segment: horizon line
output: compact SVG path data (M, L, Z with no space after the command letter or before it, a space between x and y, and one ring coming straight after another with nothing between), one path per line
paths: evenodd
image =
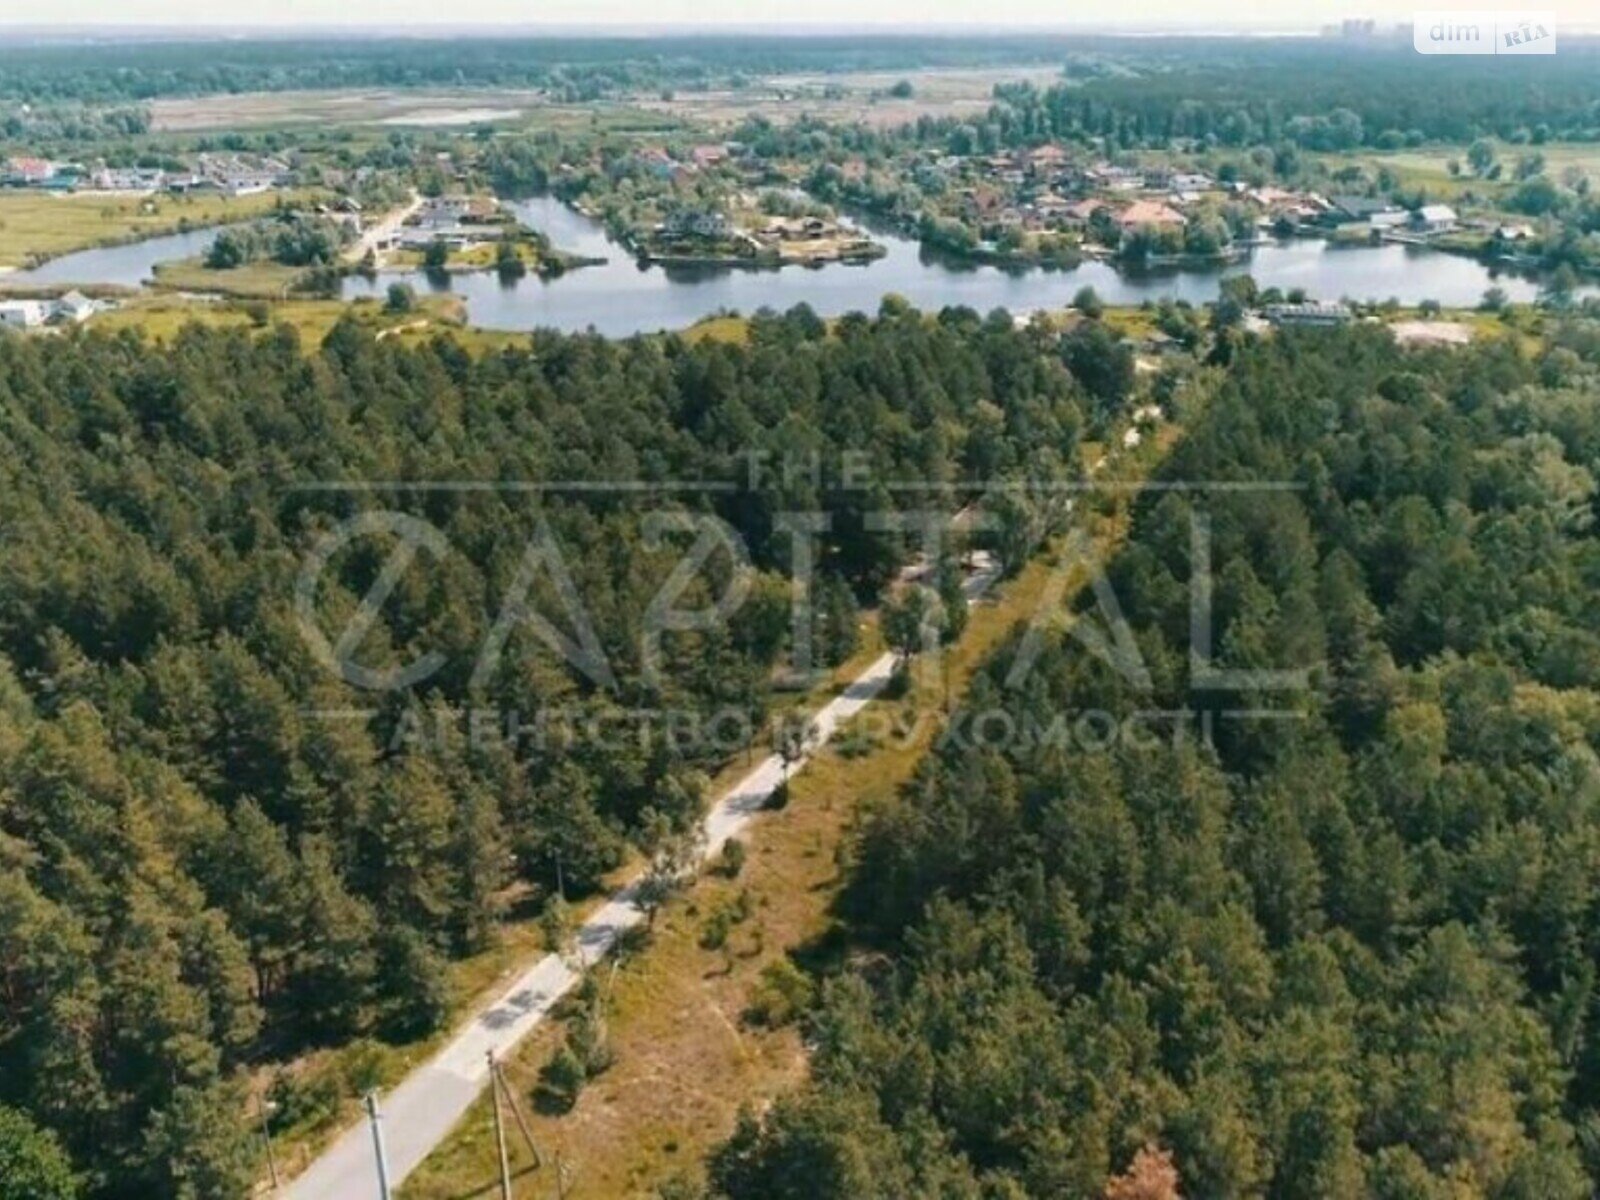
M1222 25L1197 21L1188 25L1166 22L1107 24L1103 22L1052 21L1011 23L974 21L929 22L910 25L902 21L810 22L803 19L783 21L676 22L600 21L580 22L413 20L401 25L330 20L307 20L290 23L233 22L202 25L156 21L86 22L9 22L0 17L0 36L166 33L197 40L212 36L238 36L262 33L337 32L385 37L521 32L543 35L600 35L634 37L764 33L769 35L812 37L866 34L876 36L1011 36L1047 33L1080 35L1271 36L1300 37L1330 28L1329 22ZM1411 22L1397 18L1379 22L1379 29L1403 28Z

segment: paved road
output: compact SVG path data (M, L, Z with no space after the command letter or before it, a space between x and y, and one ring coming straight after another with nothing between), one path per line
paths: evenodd
M560 997L578 983L579 974L553 953L535 963L433 1057L382 1099L382 1120L392 1187L404 1180L449 1133L488 1082L487 1051L502 1059L541 1022ZM379 1195L371 1135L365 1121L349 1129L283 1191L292 1200L366 1200ZM783 778L783 765L774 754L763 760L714 805L706 819L706 855L715 855L727 838L740 832L763 807ZM855 716L883 690L892 676L894 656L886 653L874 661L837 696L815 714L810 748L824 746L839 726ZM624 931L646 919L644 911L635 903L637 880L622 889L582 925L577 934L578 950L586 966L603 958ZM997 578L991 559L981 554L964 585L970 601L978 598ZM809 748L797 767L811 757Z
M369 250L376 253L380 243L387 240L403 226L404 222L421 208L423 201L422 195L413 190L407 203L399 209L390 212L368 227L344 253L344 260L350 263L359 263Z

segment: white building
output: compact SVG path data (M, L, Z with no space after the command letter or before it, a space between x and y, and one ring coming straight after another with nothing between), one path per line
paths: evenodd
M42 325L47 317L48 311L44 302L33 300L0 301L0 327L12 329L25 329Z
M1300 326L1323 327L1343 325L1353 320L1353 311L1343 303L1311 301L1297 304L1279 304L1267 306L1264 311L1267 320L1274 326Z
M1410 222L1413 228L1426 233L1441 233L1454 229L1457 223L1457 214L1452 207L1442 204L1431 204L1423 206L1412 215Z
M50 313L50 318L53 322L77 324L81 323L99 311L101 306L95 301L75 290L68 292L54 301Z
M666 235L676 237L695 237L710 240L716 240L728 237L732 232L732 226L727 216L721 212L686 209L676 211L669 216L662 229Z
M88 178L89 186L94 190L118 193L147 194L159 190L168 184L165 172L155 169L100 167L93 171Z

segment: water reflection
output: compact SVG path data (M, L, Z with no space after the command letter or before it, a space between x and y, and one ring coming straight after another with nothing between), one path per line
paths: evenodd
M1491 285L1501 287L1513 301L1532 301L1539 291L1536 281L1492 269L1477 260L1398 245L1334 249L1319 240L1297 240L1256 247L1247 259L1220 269L1126 272L1091 260L1069 270L1016 270L957 262L875 222L868 225L889 253L871 263L760 270L702 266L646 267L608 238L600 224L548 196L513 203L520 220L547 233L558 247L608 261L554 278L502 279L491 272L430 279L415 271L346 281L345 295L382 295L389 283L401 278L426 291L453 291L465 298L473 324L507 331L549 327L617 335L681 327L724 310L784 309L803 301L825 316L853 310L875 311L885 293L897 293L924 310L962 304L983 312L1001 306L1017 312L1067 305L1080 288L1091 285L1107 303L1130 304L1167 296L1199 303L1215 299L1221 278L1248 271L1263 287L1302 288L1317 298L1396 299L1411 305L1429 298L1454 306L1474 305Z
M153 267L158 263L201 256L208 250L220 232L220 228L212 227L156 237L137 242L78 251L49 261L33 269L9 273L0 278L6 283L41 284L114 285L136 289L153 278Z

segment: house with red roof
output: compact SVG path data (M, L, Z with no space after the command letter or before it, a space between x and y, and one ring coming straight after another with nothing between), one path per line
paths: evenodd
M1175 227L1180 228L1186 226L1187 220L1181 213L1163 202L1143 199L1133 202L1116 215L1115 219L1119 227L1125 231L1148 226L1159 228Z

